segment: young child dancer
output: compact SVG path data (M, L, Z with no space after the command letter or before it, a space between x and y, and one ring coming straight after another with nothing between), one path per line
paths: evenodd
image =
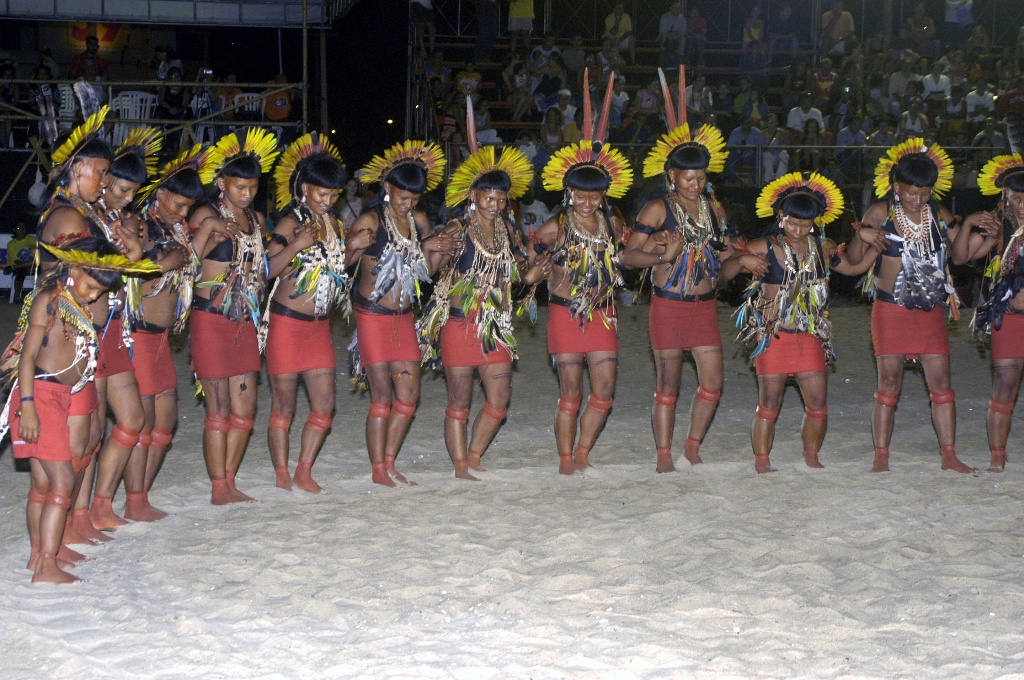
M43 243L42 248L61 262L42 276L30 304L24 308L17 335L3 356L3 372L15 383L0 419L0 437L11 428L14 458L30 458L31 485L25 510L32 550L28 568L34 572L33 582L71 583L79 579L63 570L71 566L57 557L76 479L83 461L72 454L68 421L73 394L81 391L93 378L97 362L98 338L88 306L110 288L119 284L122 271L150 272L157 268L152 262L131 263L103 238L89 237L67 242L68 251Z
M213 202L196 210L189 223L194 232L193 249L202 262L200 281L196 285L190 329L192 356L196 375L205 394L207 416L204 422L204 455L212 485L211 502L216 505L255 500L238 490L234 481L247 446L256 407L256 381L261 365L256 329L269 271L263 244L266 233L264 216L250 208L256 195L260 176L269 171L278 155L276 137L265 130L253 128L228 134L209 150L210 155L202 176L205 184L214 183L218 196Z
M610 77L596 136L592 125L588 73L584 72L584 140L556 151L542 173L545 188L550 191L564 191L563 213L545 222L538 230L534 251L552 253L553 267L548 281L549 303L547 330L549 354L553 354L559 375L560 391L555 420L555 435L560 459L559 472L566 475L591 467L588 457L612 407L617 373L618 341L616 331L615 287L622 284L616 248L623 226L611 213L605 197L622 198L632 185L632 169L621 153L604 143L608 128L614 72ZM579 439L577 443L577 414L581 406L584 361L589 368L591 390L584 413L579 418Z
M976 213L965 219L953 242L950 258L957 264L988 257L983 301L977 309L973 325L980 333L991 333L991 357L993 369L993 392L988 404L987 421L988 438L991 455L989 472L1002 472L1007 460L1006 445L1024 364L1024 256L1024 158L1018 153L994 157L984 166L978 178L978 185L984 195L1002 195L996 211Z
M303 429L294 483L306 492L319 493L321 489L309 473L331 426L335 401L335 354L331 335L330 314L335 308L348 306L348 285L346 245L339 221L332 210L347 179L339 152L329 141L314 132L300 137L282 154L274 173L277 190L277 208L282 216L276 224L267 251L270 261L270 277L279 277L271 294L266 318L269 328L266 337L267 368L272 388L272 404L268 432L268 444L279 488L292 490L288 466L288 432L295 409L300 375L310 399L310 411ZM365 249L371 238L363 231L357 243Z
M374 483L395 487L396 483L411 484L395 467L395 462L416 410L420 392L420 354L412 310L413 302L418 302L420 286L430 281L431 274L458 248L457 240L446 234L433 234L427 215L415 209L422 194L437 187L443 179L445 160L441 147L433 143L407 140L374 157L359 173L365 184L379 183L380 188L376 198L352 225L348 249L352 261L360 260L360 280L351 293L356 314L357 337L350 347L353 352L355 374L365 371L371 399L366 425L366 440Z
M872 472L888 472L889 447L894 421L894 410L900 397L905 360L920 358L929 388L933 423L940 441L941 469L973 474L977 470L960 462L955 453L955 395L950 383L949 345L946 324L946 310L958 319L958 300L947 269L947 242L955 240L959 227L949 227L953 215L935 201L951 188L953 165L947 153L938 144L927 144L923 138L913 138L890 148L880 160L875 173L876 195L883 200L871 206L864 216L861 237L852 241L846 255L854 267L871 254L864 252L868 244L876 241L874 230L883 231L888 247L877 256L869 289L873 289L872 334L878 371L878 381L872 422L875 453Z
M788 377L796 377L806 410L801 431L804 462L810 468L822 468L818 455L827 429L827 363L834 361L831 324L827 318L830 268L850 276L864 274L872 263L866 258L858 268L850 267L842 258L834 242L814 234L815 225L822 229L841 215L845 204L841 192L832 181L818 174L789 173L766 185L757 200L758 217L775 217L778 234L748 242L748 252L768 262L768 273L752 282L747 292L747 300L736 316L741 340L752 347L758 382L759 402L751 433L756 472L761 473L775 472L769 461L776 425ZM723 264L723 272L731 276L747 259L736 257Z
M625 266L636 269L651 268L652 294L649 318L650 337L657 370L657 386L651 418L657 450L657 472L675 472L671 449L684 352L690 351L696 363L699 385L691 409L690 426L684 454L691 465L700 464L699 448L714 415L724 381L721 334L718 323L715 295L721 262L737 253L722 231L726 215L707 187L707 172L721 173L726 165L725 141L718 129L705 124L692 136L685 118L685 69L680 67L678 122L664 74L659 70L670 131L662 137L644 161L644 177L652 177L664 174L669 191L667 196L650 200L641 211L620 259ZM752 263L757 278L766 272L766 264Z
M447 186L446 203L452 208L469 204L462 218L451 220L445 231L459 235L462 245L440 276L420 329L425 363L436 363L439 356L448 383L449 400L445 415L445 440L458 478L477 481L468 468L482 472L480 460L506 416L511 391L512 363L517 356L512 324L512 284L519 281L530 287L549 275L553 265L550 253L525 255L518 234L506 216L509 200L521 197L534 176L529 161L518 148L506 147L498 157L492 145L478 150L471 99L467 98L467 131L471 155L452 176ZM474 368L478 370L487 400L474 423L472 437L467 446L467 424L472 396Z

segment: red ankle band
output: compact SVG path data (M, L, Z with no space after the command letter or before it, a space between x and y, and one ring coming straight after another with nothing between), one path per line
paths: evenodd
M671 447L666 447L662 448L656 448L658 457L667 457L665 456L671 457Z
M152 444L161 447L167 447L171 442L173 438L173 432L159 427L154 427L151 433L151 438Z
M805 414L808 419L815 420L826 420L828 413L828 408L826 405L825 407L818 409L805 408Z
M988 404L988 409L994 412L1005 415L1012 415L1014 408L1014 402L1000 402L990 397Z
M574 455L584 455L584 456L588 455L592 448L593 447L585 447L577 444L574 450Z
M955 400L955 391L951 389L943 392L932 392L929 396L932 404L937 405L943 405L953 403Z
M86 468L87 464L85 461L85 456L78 458L72 455L71 462L73 470L76 475Z
M877 390L874 395L875 402L883 406L894 408L899 402L900 395L895 393Z
M209 415L204 419L204 427L207 431L221 433L227 433L230 428L228 418L219 414L215 414Z
M770 408L759 404L756 409L756 416L762 420L771 421L776 420L779 414L779 410Z
M697 399L712 404L717 404L721 395L721 391L717 392L713 392L704 388L699 385L696 395Z
M374 419L386 419L390 416L391 410L391 402L372 401L369 410L369 418Z
M417 410L417 404L414 402L407 402L396 399L393 404L392 409L393 412L398 415L405 418L412 418L415 414Z
M307 425L315 429L322 431L326 431L330 429L333 421L333 413L325 413L311 410L307 418Z
M268 425L268 429L287 432L290 428L292 416L287 414L281 413L276 411L272 411L269 418Z
M252 417L241 416L231 412L228 419L229 429L241 432L250 432L253 428L254 422L254 418Z
M300 459L297 463L297 469L304 469L308 472L311 468L314 462L313 460L302 460Z
M657 391L654 394L654 398L655 404L660 405L673 407L677 404L678 395L676 394Z
M452 406L448 406L445 411L445 418L451 420L458 422L464 422L468 421L469 413L468 409L462 409Z
M580 398L573 399L561 397L558 400L558 410L571 415L577 414L580 408L581 402Z
M489 402L485 402L481 412L490 418L499 422L503 421L507 415L507 409L504 409L494 406Z
M115 424L110 435L110 440L121 447L130 450L139 442L140 432L136 430L130 430L119 424Z
M941 445L940 448L940 453L945 456L946 455L955 455L955 445Z
M602 413L607 413L612 407L614 400L613 398L603 398L593 393L591 393L588 398L587 409Z

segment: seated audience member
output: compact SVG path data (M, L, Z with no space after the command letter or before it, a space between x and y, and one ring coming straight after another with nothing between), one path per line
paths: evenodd
M816 120L818 129L824 128L824 121L820 110L812 106L813 96L809 92L801 96L799 106L792 108L788 114L786 126L792 130L803 131L807 120Z

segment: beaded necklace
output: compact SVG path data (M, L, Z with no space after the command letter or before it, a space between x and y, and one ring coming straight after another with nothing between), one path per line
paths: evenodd
M563 243L553 255L554 264L564 268L571 284L571 295L570 314L579 321L580 325L593 319L593 312L598 309L602 310L600 314L602 320L608 327L613 327L617 321L614 312L615 286L622 284L615 244L602 211L596 211L597 233L593 234L580 225L578 216L571 206L560 221L563 227ZM604 311L610 307L611 313Z
M192 304L195 285L201 269L201 262L194 250L190 239L186 236L183 223L176 221L169 229L159 216L156 206L152 206L148 212L146 222L150 228L150 235L159 245L173 243L185 248L187 256L186 262L180 268L163 273L151 292L144 297L153 298L168 288L175 291L178 296L176 311L176 318L172 331L177 333L182 330L187 320Z
M292 213L300 225L316 224L317 229L317 242L296 254L291 263L292 273L288 276L295 279L295 289L289 296L293 299L305 294L314 295L315 304L314 315L319 317L326 316L337 304L348 300L347 291L349 279L345 269L345 246L327 215L314 215L310 220L311 214L296 207ZM346 317L351 307L346 306ZM320 237L321 231L325 234L324 238Z
M1008 211L1002 209L999 214L1004 225L1003 241L1005 245L1000 253L991 256L984 274L982 294L982 302L978 305L972 324L973 329L988 332L993 328L997 329L1001 328L1004 315L1009 311L1013 301L1024 287L1024 225L1020 225L1012 209ZM1005 235L1012 229L1010 236Z
M720 268L717 251L721 249L720 234L712 219L709 199L703 195L698 196L699 207L697 216L692 215L681 203L678 197L672 193L667 202L672 212L683 240L683 251L676 261L668 265L670 275L665 289L672 289L682 281L680 296L685 295L687 290L697 287L707 278L715 278Z
M376 277L373 290L369 299L374 303L389 293L402 309L412 305L413 301L420 297L420 282L429 282L430 278L426 261L422 253L418 232L412 211L407 214L410 235L406 238L399 230L392 214L390 202L387 202L381 212L388 237L388 242L371 271Z
M244 209L250 231L248 234L240 232L235 236L233 243L233 259L226 270L209 281L197 283L196 287L211 288L211 306L231 321L241 323L251 319L255 325L259 324L260 310L270 266L265 253L259 222L249 209ZM236 221L232 212L220 201L215 206L222 218L231 222Z

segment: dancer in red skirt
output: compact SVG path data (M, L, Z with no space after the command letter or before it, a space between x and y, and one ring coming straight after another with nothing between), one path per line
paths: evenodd
M988 404L987 427L991 455L989 472L1002 472L1007 460L1006 446L1024 365L1024 237L1024 159L1020 153L995 157L984 166L978 178L979 187L984 195L1002 195L996 211L975 213L965 219L952 245L950 258L958 265L975 259L990 258L985 273L984 299L977 309L974 324L979 332L991 334L991 356L993 368L993 392Z
M706 186L708 172L723 172L726 158L725 141L718 129L704 124L693 136L685 120L685 84L681 67L678 125L664 74L660 72L670 131L661 138L644 162L644 177L665 176L669 195L649 201L638 215L636 224L620 258L625 266L636 269L652 268L652 295L649 316L650 337L657 369L657 390L654 396L652 423L657 450L657 472L675 471L671 450L684 351L690 351L696 363L699 385L691 409L689 434L685 446L685 456L692 466L702 462L698 450L716 410L723 383L722 345L715 300L720 262L737 254L744 259L745 267L758 278L766 272L767 264L755 256L738 253L723 235L724 212Z
M256 383L261 364L256 328L268 274L268 264L263 245L266 229L264 216L250 208L256 195L260 176L269 171L278 154L276 137L263 129L252 128L228 134L209 150L210 157L202 175L204 183L215 183L218 199L196 210L189 223L194 233L193 248L202 263L191 315L190 338L194 370L205 394L204 455L212 486L211 502L216 505L255 500L237 489L235 479L252 430L257 397Z
M336 307L348 305L347 245L332 209L347 178L337 148L315 132L299 137L282 155L274 174L277 187L277 206L282 216L275 226L267 251L270 261L270 277L277 277L267 312L266 356L272 391L272 404L268 432L268 444L279 488L291 490L293 481L288 467L290 425L294 415L300 375L310 399L310 411L302 431L301 447L293 483L310 494L322 490L309 473L331 426L335 402L335 356L329 316ZM370 237L365 230L354 236L352 245L361 249L369 245Z
M517 356L512 324L512 284L520 280L528 287L538 283L552 272L551 253L525 255L521 242L506 215L509 200L522 196L533 177L532 167L522 151L507 146L499 156L492 145L478 150L471 102L467 97L467 130L471 155L452 176L447 187L446 202L449 207L469 205L462 217L451 221L444 231L459 235L460 248L440 276L427 311L420 323L425 363L444 366L449 396L445 417L445 439L458 479L477 480L468 470L484 471L479 461L506 416L511 391L512 363ZM472 397L474 369L478 370L487 401L475 420L471 440L467 442L467 424Z
M958 301L947 269L947 241L956 237L958 227L951 227L952 213L935 201L952 187L953 163L941 146L916 137L890 148L876 167L875 185L877 196L885 200L870 206L863 219L865 233L852 241L846 255L854 267L871 254L865 251L867 244L876 242L876 229L884 232L888 247L877 256L869 289L873 289L872 336L879 374L872 421L875 452L872 472L888 471L889 447L894 421L894 410L899 400L906 358L921 360L930 394L932 420L939 439L942 469L971 474L977 470L960 462L955 453L955 395L950 383L949 343L946 327L946 309L958 319Z
M366 439L374 483L390 486L410 483L395 467L395 462L416 411L420 392L420 354L412 311L413 304L418 301L420 285L430 281L430 276L455 250L458 241L444 234L434 234L426 214L415 209L422 194L437 187L443 178L445 161L441 148L434 143L406 140L375 157L359 173L364 184L380 183L378 195L351 227L349 252L352 262L361 257L360 280L352 295L356 315L357 337L353 345L353 371L358 377L364 370L370 392L371 402L366 423Z
M615 288L622 284L616 247L624 227L612 214L604 198L620 198L632 187L632 169L621 153L602 143L607 132L614 75L610 76L604 105L594 140L587 71L584 75L584 128L587 136L582 142L557 150L543 171L544 187L550 191L564 191L565 197L562 213L544 223L538 230L534 251L553 253L553 270L548 280L549 300L547 331L549 353L553 355L559 373L560 391L555 420L555 434L560 460L559 473L568 475L591 466L588 457L612 407L617 374L618 343L616 329ZM588 365L591 390L584 413L579 417L579 439L577 443L577 415L581 406L584 361Z
M842 214L844 203L840 189L830 180L815 173L806 178L800 173L789 173L764 186L757 202L758 217L776 217L778 233L774 236L755 240L748 244L748 251L767 260L768 273L753 282L747 292L747 300L737 313L741 339L754 348L753 356L758 378L759 402L751 433L756 472L761 473L775 472L769 459L774 439L776 423L788 378L795 376L806 408L802 430L803 456L807 467L822 468L818 456L827 426L827 363L834 360L830 323L827 317L830 268L850 276L864 274L872 264L867 257L857 269L845 262L833 241L813 234L816 225L822 229ZM723 274L733 275L740 266L738 257L723 263Z

